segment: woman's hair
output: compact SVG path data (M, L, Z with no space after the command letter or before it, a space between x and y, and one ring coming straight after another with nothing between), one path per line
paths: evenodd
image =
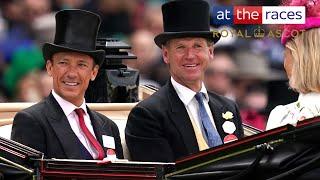
M286 43L286 47L291 50L292 58L293 63L292 68L291 76L289 82L290 86L295 90L301 93L316 92L320 92L320 32L320 28L314 28L305 31L301 33Z

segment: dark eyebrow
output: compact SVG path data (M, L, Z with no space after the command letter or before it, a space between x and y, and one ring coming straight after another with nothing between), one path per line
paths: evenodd
M79 60L80 63L84 63L89 64L89 62L83 59Z
M183 46L185 45L181 43L177 43L176 45L175 43L175 47Z
M57 58L56 59L57 62L64 61L69 61L69 59L64 57L59 58L61 57L59 57Z

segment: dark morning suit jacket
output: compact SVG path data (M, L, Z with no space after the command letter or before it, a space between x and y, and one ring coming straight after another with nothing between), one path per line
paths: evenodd
M67 118L58 103L51 93L48 97L41 102L17 113L14 118L11 136L12 140L16 141L42 152L43 152L46 158L82 159L81 152L79 146L82 145L80 141L72 130ZM112 121L103 115L94 111L91 111L87 106L88 113L90 117L96 137L103 148L102 135L105 135L114 137L117 157L119 158L123 158L123 154L119 132L117 125Z
M125 131L126 141L132 160L141 161L173 162L179 158L198 152L199 150L194 130L190 119L186 109L183 103L179 98L175 90L170 81L165 86L160 89L151 96L134 107L129 115ZM236 127L236 131L234 134L239 138L243 137L243 130L241 120L238 109L234 102L221 96L209 92L209 104L218 131L222 139L227 135L221 127L225 120L222 118L222 114L228 111L232 112L234 116L233 121Z

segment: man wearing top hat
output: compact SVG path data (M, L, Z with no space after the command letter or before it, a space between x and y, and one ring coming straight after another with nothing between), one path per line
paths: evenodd
M171 162L188 155L213 147L218 146L243 137L243 130L241 120L238 109L235 103L219 95L208 92L204 86L203 81L204 73L209 61L213 58L213 44L219 40L220 36L213 36L209 29L209 6L207 2L200 0L181 0L177 1L171 1L163 5L162 9L164 25L164 32L155 37L155 42L162 50L163 58L169 69L171 77L167 84L147 99L141 102L133 108L129 115L125 132L127 145L132 159L142 161L150 161Z
M103 62L105 54L103 50L96 50L95 44L100 21L99 16L91 12L80 10L61 10L56 15L56 31L54 43L45 43L42 50L46 63L46 68L48 73L53 79L53 89L50 95L42 101L16 114L14 118L11 139L43 152L46 158L88 159L102 159L111 155L115 155L119 158L123 158L123 154L121 144L118 128L115 123L103 115L93 111L88 108L85 103L84 95L90 81L94 80L98 72L99 67Z

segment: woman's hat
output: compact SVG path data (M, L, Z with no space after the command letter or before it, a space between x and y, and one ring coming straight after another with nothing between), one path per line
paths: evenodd
M284 5L291 6L305 6L306 8L306 16L305 23L303 24L290 24L284 25L284 26L281 38L281 42L284 46L285 45L287 41L295 37L298 33L308 29L320 27L320 4L319 0L293 0L288 3Z
M202 37L207 39L215 43L219 40L221 36L219 33L215 33L211 32L209 24L210 20L209 9L209 5L206 1L198 0L178 0L176 1L171 1L162 5L163 22L164 26L164 32L156 36L154 40L158 47L162 48L162 45L166 43L169 40L174 38L193 37Z
M63 10L58 12L55 17L56 19L56 31L55 36L54 43L45 43L42 49L43 55L46 61L52 58L53 54L60 52L67 52L71 51L86 54L93 58L96 64L101 65L104 59L105 53L103 50L96 50L96 43L97 33L99 28L100 22L100 17L96 14L87 11L75 9Z

